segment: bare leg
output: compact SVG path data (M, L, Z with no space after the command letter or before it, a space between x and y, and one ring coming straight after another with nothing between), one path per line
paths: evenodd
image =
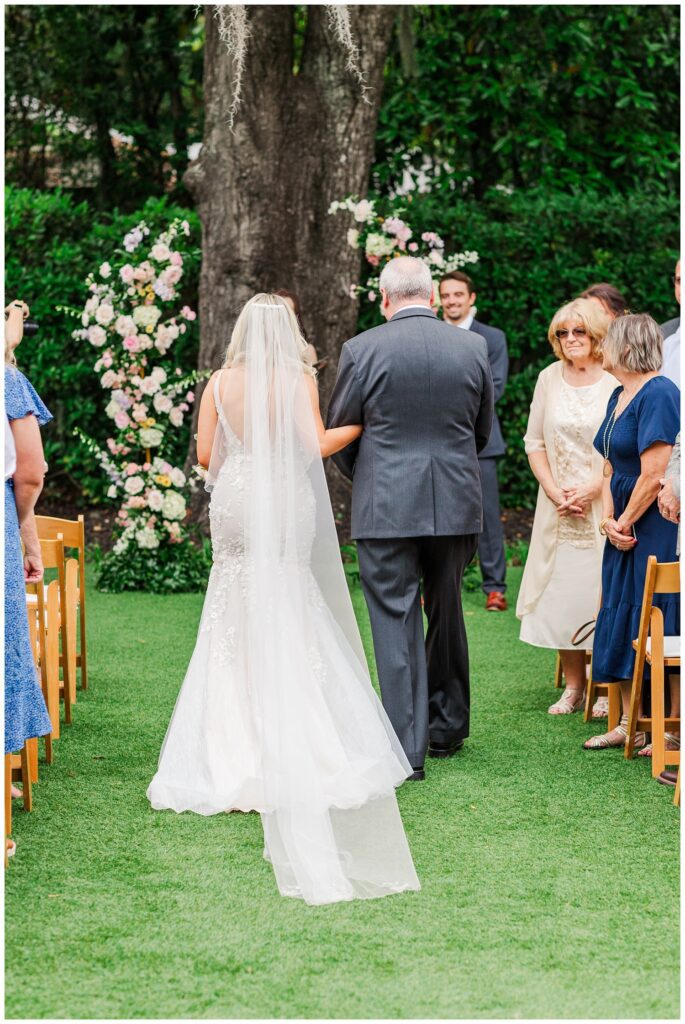
M622 710L622 716L620 724L614 729L609 732L591 737L584 745L584 749L600 749L620 747L625 746L632 685L632 679L624 679L619 682L621 696ZM644 732L638 732L635 738L635 750L640 749L645 746L646 738Z
M579 651L559 650L566 686L564 692L557 702L548 709L549 713L554 715L563 714L568 714L580 707L583 702L586 684L586 672L585 651Z

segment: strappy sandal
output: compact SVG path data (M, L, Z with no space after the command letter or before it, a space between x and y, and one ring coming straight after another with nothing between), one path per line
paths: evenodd
M559 699L548 708L548 714L553 715L564 715L571 714L583 707L585 702L585 693L581 690L571 689L567 688Z
M680 736L666 732L664 735L665 741L665 749L668 751L677 751L681 749L680 742ZM637 756L644 757L652 757L652 745L654 744L650 743L639 750Z
M587 750L596 750L616 748L621 748L625 747L628 731L628 715L623 715L618 726L612 731L592 737L583 744L583 748ZM634 748L637 752L646 746L646 735L643 731L635 733ZM613 739L609 737L618 737Z
M592 720L599 720L608 718L609 706L608 697L598 697L592 709Z

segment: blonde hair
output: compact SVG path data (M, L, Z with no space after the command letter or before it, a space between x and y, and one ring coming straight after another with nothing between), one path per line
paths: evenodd
M306 360L309 344L303 336L297 317L290 305L280 296L269 293L257 293L245 304L236 321L226 353L223 365L226 368L245 361L247 336L248 320L251 308L255 305L279 307L285 310L288 324L292 332L299 355L302 361L304 371L312 376L316 377L316 371Z
M602 357L602 346L611 322L610 317L600 306L586 298L578 298L562 306L553 317L548 330L548 339L555 355L559 359L565 359L560 343L556 337L555 332L563 325L571 321L577 321L586 329L591 341L591 349L593 358L599 361Z
M612 322L604 343L604 350L611 366L632 373L648 373L660 370L663 362L663 337L660 327L649 314L628 314Z

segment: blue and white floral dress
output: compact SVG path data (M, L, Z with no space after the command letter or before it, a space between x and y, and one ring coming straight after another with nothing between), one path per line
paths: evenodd
M12 479L5 481L5 753L20 751L26 739L49 734L52 727L39 683L30 644L19 527ZM19 419L34 414L41 426L53 418L28 380L16 368L5 366L5 408L7 420Z

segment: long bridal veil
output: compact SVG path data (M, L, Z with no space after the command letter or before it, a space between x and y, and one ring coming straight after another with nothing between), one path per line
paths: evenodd
M271 862L281 894L298 896L312 904L379 896L419 887L396 800L395 789L412 771L371 683L345 577L320 451L299 332L288 307L277 296L259 295L243 309L216 392L219 420L207 480L211 501L212 528L226 529L228 557L240 560L240 586L225 609L225 628L240 631L237 643L254 746L252 806L261 812L267 860ZM198 681L196 698L202 701L215 683ZM220 614L210 603L211 582L203 617ZM173 720L164 745L171 742Z

